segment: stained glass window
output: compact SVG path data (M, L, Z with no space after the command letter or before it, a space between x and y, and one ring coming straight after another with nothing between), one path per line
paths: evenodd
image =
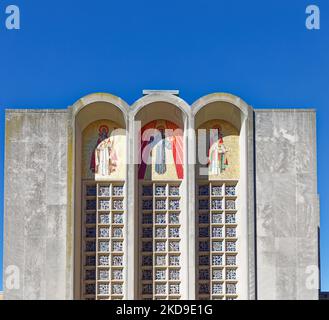
M215 280L222 280L223 276L223 272L222 269L213 269L212 274L212 279Z
M162 266L166 265L166 256L164 255L157 255L156 258L156 265L158 266Z
M224 209L230 210L234 210L236 209L235 204L235 200L226 200L225 203L226 208Z
M109 270L107 269L101 269L99 272L99 280L109 280Z
M122 266L123 264L123 256L121 255L112 255L112 266Z
M152 196L153 194L153 186L151 185L146 185L142 186L142 195L145 196Z
M223 284L221 283L213 283L212 289L212 293L215 294L222 294L223 292Z
M102 197L109 197L110 195L110 186L100 186L99 189L99 196Z
M181 239L180 212L180 199L180 185L163 182L150 184L141 186L142 193L141 200L141 210L140 215L142 224L140 245L142 249L140 277L141 281L141 297L144 299L157 299L180 298L181 293L180 282L180 243ZM148 281L156 281L154 284L146 283ZM146 255L147 251L151 254Z
M210 290L210 285L207 283L200 283L199 286L199 294L209 294Z
M174 256L170 256L169 259L169 265L172 266L179 266L180 264L180 256L176 256L176 255Z
M234 255L226 255L226 265L233 266L237 265L236 264L236 256Z
M121 284L112 284L112 294L116 294L116 295L120 294L120 296L123 292L123 285Z
M99 214L99 223L102 224L109 224L110 222L110 214Z
M86 241L86 245L85 250L87 252L92 252L96 251L96 241Z
M236 186L226 186L225 191L225 195L228 196L235 196L236 194Z
M113 200L113 210L123 210L123 200Z
M226 294L236 294L236 283L227 283L226 286Z
M115 252L122 252L123 250L123 241L114 241L113 239L112 244L112 251Z
M153 229L151 228L146 227L142 229L142 237L145 238L152 238L153 236Z
M110 228L106 227L100 227L99 230L99 237L102 238L106 238L110 236Z
M96 236L96 228L94 227L87 227L86 230L86 238L95 238Z
M213 200L212 201L212 205L211 209L214 210L218 210L222 209L222 200L220 199L215 199Z
M155 223L158 224L166 224L166 214L161 214L163 213L159 214L159 213L155 215Z
M110 210L110 200L100 200L99 203L99 210Z
M180 229L178 228L169 228L169 237L172 238L179 238L180 235L179 232Z
M209 186L207 185L200 185L199 188L199 196L209 196Z
M84 252L85 258L83 278L84 284L83 298L100 300L109 299L122 299L124 296L124 237L124 218L125 214L124 209L124 186L119 183L113 184L104 182L101 184L87 184L84 193L85 209L83 222L85 222L84 231ZM113 213L112 210L121 210Z
M199 237L202 238L208 238L209 236L209 227L200 227L199 230Z
M148 213L143 213L142 216L142 224L153 224L153 215Z
M142 280L152 280L153 276L152 278L152 270L142 270Z
M155 237L158 238L165 238L166 236L166 228L161 228L159 227L155 229Z
M199 265L202 266L206 266L210 264L209 256L208 255L206 256L200 255L199 258Z
M166 270L156 270L156 272L155 279L158 280L165 280L166 278Z
M236 228L234 227L226 227L226 237L236 237Z
M179 196L179 186L169 186L169 196Z
M223 237L223 228L221 227L212 227L212 237L216 238L220 238Z
M153 285L151 284L143 284L142 289L142 294L152 294L153 292Z
M236 186L232 181L228 184L222 182L211 182L208 184L201 184L198 186L197 203L196 210L197 208L198 225L197 230L198 242L196 247L198 254L198 273L197 278L198 282L197 299L219 299L237 297L237 285L238 281L237 274L237 245L238 241L237 236L237 214L236 201L237 199Z
M113 186L113 190L112 195L115 196L123 196L124 190L123 186Z
M93 270L88 270L88 268L85 272L85 280L95 280L96 278L96 271L92 269Z
M157 252L166 251L166 242L156 242L156 250Z
M150 254L150 256L148 255L146 256L142 256L142 266L152 266L153 264L153 258Z
M199 213L199 224L209 224L209 213Z
M199 241L199 251L209 251L210 249L209 241Z
M212 265L222 265L223 263L223 256L221 255L213 255L212 258Z
M178 284L170 284L169 287L169 294L179 294L180 292L180 285Z
M96 210L96 200L86 200L86 210Z
M199 202L199 210L208 210L209 208L209 200L200 199Z
M143 200L142 203L142 209L145 210L152 210L153 208L153 201L151 200Z
M96 257L94 256L86 256L85 259L86 260L85 265L88 266L95 266L96 264Z
M226 279L229 280L235 280L237 275L236 274L236 269L226 269Z
M236 215L231 213L227 213L225 217L225 223L230 224L235 224L236 222Z
M162 200L156 200L155 203L155 209L158 210L166 210L166 200L160 199Z
M99 251L104 252L109 252L110 250L110 245L109 241L100 241L99 244Z
M146 241L148 242L143 241L142 244L142 251L145 252L152 252L153 250L153 246L152 242Z
M108 295L109 293L109 284L107 283L103 284L99 284L98 287L98 294L103 295Z
M209 269L199 269L199 280L209 280L210 278L209 273Z
M215 196L222 196L222 188L223 190L222 186L212 186L212 195Z
M179 280L180 278L180 273L179 269L172 269L170 270L169 271L169 280Z
M117 213L113 214L113 222L111 223L116 224L123 224L123 214L121 213Z
M86 214L86 224L95 224L96 222L96 215L92 213L93 214Z
M94 295L96 292L96 288L95 284L86 284L85 287L85 294L88 295Z
M212 216L212 223L215 224L219 224L223 223L223 215L220 213L213 213Z
M213 241L212 244L212 251L223 251L223 242L221 241Z
M99 256L99 260L98 264L102 266L106 266L109 265L109 256L107 255L101 255Z
M170 200L169 203L169 210L179 210L180 208L180 204L179 200Z
M86 188L86 196L96 196L97 190L96 186L94 185L87 185Z
M155 188L155 195L158 196L166 196L166 186L164 185L157 185Z
M112 228L113 232L112 232L113 234L111 235L115 238L122 238L123 236L123 228Z
M169 216L169 223L172 224L178 224L180 223L179 218L179 214L175 213L170 213Z
M236 242L234 241L226 241L226 251L231 252L235 252L236 250Z
M169 251L178 251L180 250L179 246L179 242L177 241L170 241L169 244Z
M122 280L123 278L123 270L121 269L114 269L112 272L112 280Z
M166 294L166 286L167 288L166 284L156 284L155 289L156 294Z

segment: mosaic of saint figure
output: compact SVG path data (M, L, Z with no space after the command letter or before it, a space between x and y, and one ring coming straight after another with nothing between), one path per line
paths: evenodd
M156 129L159 130L160 134L154 139L152 143L155 149L156 149L155 170L158 174L165 174L167 169L166 162L166 149L170 150L171 149L172 149L171 141L168 140L170 139L165 137L165 128L161 126Z
M218 175L224 171L228 166L227 152L228 152L224 144L222 130L220 126L215 126L214 128L210 130L210 134L209 155L209 164L208 162L209 170L209 175Z
M108 137L109 133L109 128L103 124L99 129L99 135L96 146L92 154L90 164L90 170L96 175L107 176L116 171L117 166L118 158L115 148L115 141L114 137Z
M168 167L168 151L170 151L172 155L178 179L183 179L183 144L182 135L177 133L178 126L169 121L161 120L151 122L142 128L141 134L142 138L145 130L150 130L150 140L142 141L141 146L141 155L143 155L145 150L149 151L148 156L151 157L155 157L155 163L154 170L159 175L166 175ZM138 173L139 179L144 179L149 159L142 159ZM172 130L173 135L168 136L168 130Z

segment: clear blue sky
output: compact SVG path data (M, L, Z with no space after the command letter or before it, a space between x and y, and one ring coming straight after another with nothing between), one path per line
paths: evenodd
M182 98L191 103L202 95L217 91L236 94L256 108L279 107L317 108L318 162L318 183L321 200L321 248L322 290L329 290L329 190L326 186L329 180L328 160L329 156L328 122L329 114L328 94L329 90L329 0L323 0L247 0L206 0L202 1L164 0L115 1L109 0L78 1L68 0L45 1L38 0L1 0L0 5L0 202L0 234L2 239L3 194L4 108L64 108L86 94L100 91L116 94L131 103L141 96L142 89L180 89ZM21 31L9 31L5 29L5 7L10 4L19 5L21 12ZM305 7L310 4L319 5L321 12L321 31L310 31L305 28ZM0 264L2 268L2 252L0 251Z

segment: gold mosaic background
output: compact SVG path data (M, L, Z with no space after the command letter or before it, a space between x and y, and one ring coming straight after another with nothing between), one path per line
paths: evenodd
M99 181L102 180L125 180L126 176L126 136L123 131L121 135L116 135L115 138L116 146L115 146L118 157L118 165L116 171L107 176L98 177L98 175L94 176L96 175L90 170L90 163L92 154L95 149L99 135L99 127L103 125L108 126L109 130L109 137L112 130L120 128L116 123L109 120L99 120L92 123L86 128L84 130L82 134L82 179L90 179Z
M167 162L166 166L167 170L164 174L158 174L155 169L156 158L155 154L156 152L156 148L154 147L151 154L152 158L152 165L147 165L144 180L152 180L156 181L167 180L165 181L179 180L176 169L175 162L174 164L173 152L172 148L170 149L165 148L166 152L166 162ZM162 126L166 128L166 121L164 120L157 120L156 127Z
M197 176L199 179L212 180L229 180L233 179L235 180L239 179L240 169L239 132L233 125L226 121L222 120L211 120L199 126L199 129L207 129L207 139L209 139L209 132L208 130L213 128L216 126L220 126L222 129L223 138L223 142L228 152L226 153L228 161L228 167L221 173L217 175L209 175L209 178L205 175L200 175L200 168L200 163L197 167ZM202 168L208 168L205 166L201 166ZM196 142L199 140L197 138Z

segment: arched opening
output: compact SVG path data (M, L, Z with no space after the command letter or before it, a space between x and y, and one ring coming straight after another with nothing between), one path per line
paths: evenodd
M188 117L185 109L170 101L166 101L167 97L154 97L153 102L147 96L148 103L139 102L133 106L134 114L134 127L138 128L135 143L135 153L140 161L135 167L136 196L135 201L136 219L136 240L138 244L136 285L137 289L136 296L140 299L165 299L170 300L187 298L188 275L187 232L187 181L186 177L187 159L186 153L187 147L186 130Z
M74 232L75 266L74 270L75 288L75 298L80 299L94 300L125 299L127 295L127 270L126 266L127 228L126 200L127 176L127 135L126 131L127 123L126 106L110 95L102 96L94 95L85 99L88 103L79 102L73 106L74 122L74 210L75 217Z
M247 168L248 164L247 151L248 140L246 139L248 127L248 105L239 106L237 98L229 95L217 94L203 97L192 106L195 117L196 139L196 155L195 178L196 193L195 210L196 216L195 223L196 233L195 231L196 299L248 299L249 274L248 263L248 221L249 207L247 203Z

